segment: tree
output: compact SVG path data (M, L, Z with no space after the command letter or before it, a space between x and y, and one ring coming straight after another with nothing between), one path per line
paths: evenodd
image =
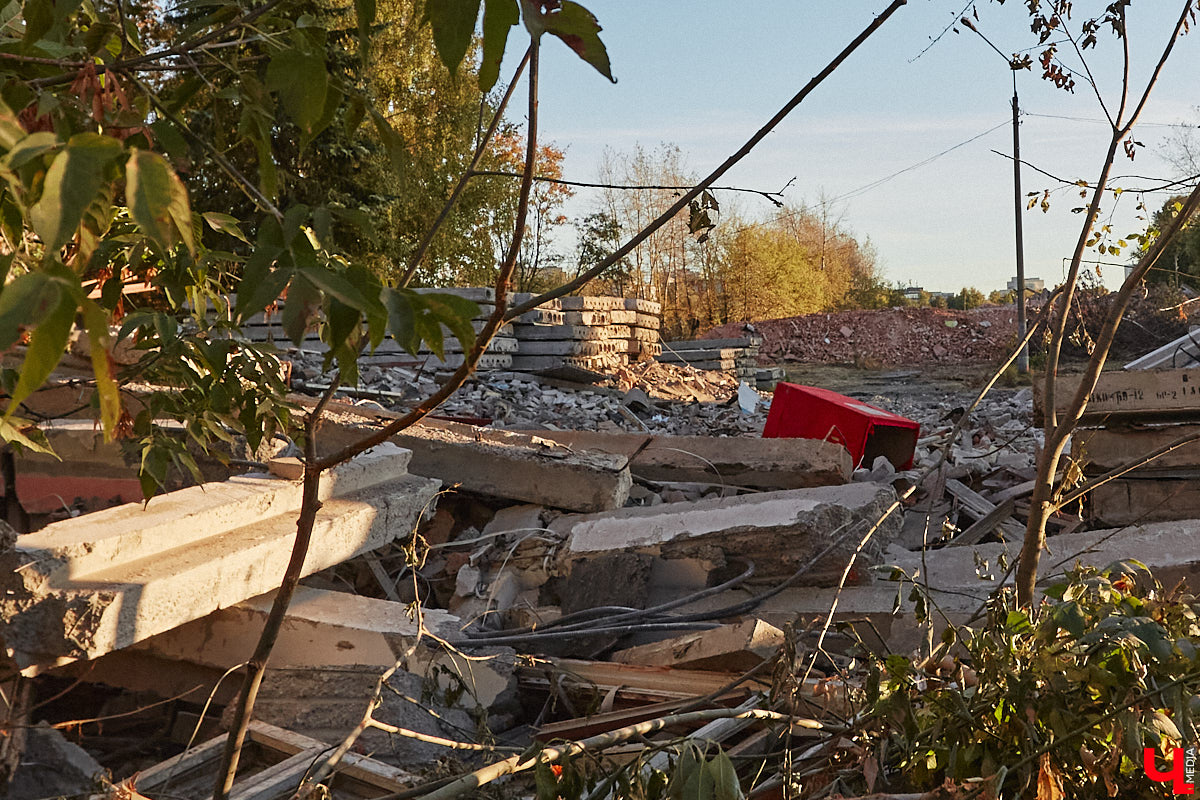
M1182 283L1195 288L1200 287L1200 225L1196 224L1200 216L1195 214L1183 222L1179 234L1163 248L1156 265L1146 274L1146 281L1176 286ZM1153 216L1150 225L1151 236L1143 240L1143 245L1134 253L1133 260L1140 258L1152 245L1154 237L1167 228L1180 212L1187 197L1182 195L1169 198Z
M973 287L963 287L958 294L948 300L946 304L948 308L958 310L970 310L981 306L985 301L985 297L981 290Z
M1067 333L1069 314L1080 281L1083 256L1088 247L1111 253L1113 248L1106 227L1098 223L1101 205L1111 188L1112 170L1119 154L1133 158L1139 145L1131 133L1177 42L1195 21L1195 4L1190 0L1180 3L1178 13L1147 80L1136 91L1132 82L1127 22L1128 2L1113 3L1073 28L1070 2L1029 3L1028 13L1042 49L1043 76L1062 89L1071 90L1077 80L1091 86L1109 121L1110 138L1096 179L1083 188L1089 200L1064 283L1055 297L1043 395L1045 445L1039 456L1029 519L1016 572L1017 597L1023 606L1033 602L1041 552L1045 545L1047 520L1062 503L1054 488L1054 478L1070 435L1075 430L1093 392L1120 323L1134 293L1165 250L1200 208L1200 184L1195 184L1177 214L1143 253L1114 297L1100 330L1093 336L1095 344L1074 397L1062 404L1066 410L1060 414L1056 383L1059 360ZM1106 100L1101 88L1091 80L1092 71L1085 52L1096 45L1099 36L1107 31L1121 43L1123 79L1119 95ZM1074 69L1064 65L1059 52L1060 44L1070 44L1079 65Z

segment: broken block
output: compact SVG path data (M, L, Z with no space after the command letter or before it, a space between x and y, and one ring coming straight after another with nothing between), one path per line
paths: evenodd
M871 484L851 484L839 486L791 490L644 507L626 508L604 514L566 515L550 523L550 529L565 536L565 545L558 562L563 573L568 575L577 563L619 552L646 553L664 561L754 561L757 581L786 578L832 543L838 544L810 568L804 583L811 585L835 584L863 536L896 500L893 488ZM901 527L901 514L893 512L881 523L859 555L849 581L862 582L869 566L878 563L887 545Z
M506 655L470 661L437 648L428 633L441 640L459 639L460 619L443 610L422 608L419 621L407 604L300 586L293 597L268 666L280 670L300 670L312 668L363 666L386 668L403 659L407 671L423 676L437 673L443 689L450 689L449 680L457 681L480 708L490 708L509 688L513 660ZM136 644L132 651L225 670L250 659L276 594L271 593L236 604Z
M784 640L783 632L777 627L759 619L747 618L737 623L706 631L693 632L661 641L619 650L610 659L620 663L732 672L746 672L774 654Z

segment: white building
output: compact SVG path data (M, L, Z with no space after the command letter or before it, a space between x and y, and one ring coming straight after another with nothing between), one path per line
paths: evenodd
M1026 290L1036 293L1042 292L1045 288L1045 283L1044 279L1025 277L1025 286ZM1012 277L1007 284L1007 291L1016 292L1018 283L1016 277Z

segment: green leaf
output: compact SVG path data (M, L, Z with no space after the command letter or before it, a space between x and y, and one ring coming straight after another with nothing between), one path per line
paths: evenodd
M106 443L113 441L121 410L119 389L113 374L115 365L110 356L109 343L108 316L101 307L91 300L85 300L83 307L84 322L90 342L90 354L96 382L96 387L100 408L100 418Z
M463 60L470 45L479 11L480 0L428 0L426 7L426 19L431 23L434 42L444 64L453 74Z
M36 42L54 26L54 5L53 0L26 0L23 6L23 14L25 21L25 31L23 41L26 48Z
M0 350L6 350L17 341L22 326L37 322L58 306L61 295L61 285L50 276L41 272L32 272L18 277L0 290Z
M29 212L33 227L44 243L48 257L55 253L71 239L79 225L85 212L105 185L108 168L123 151L121 143L113 138L91 133L82 133L71 137L63 151L56 156L47 172L41 198Z
M4 418L10 418L23 400L42 385L60 361L68 341L77 308L76 298L64 291L60 291L57 304L48 314L41 319L32 334L19 381L11 396Z
M301 135L300 150L306 150L316 136L330 125L335 118L344 96L342 92L331 84L326 91L325 102L321 115L313 126L311 131Z
M521 19L517 0L484 0L483 32L482 43L482 58L479 68L478 83L481 91L487 93L496 83L510 30Z
M324 116L329 80L324 59L321 55L294 47L276 54L271 60L266 73L266 87L278 94L283 107L302 131L311 135L318 122Z
M615 83L606 49L598 35L602 29L594 15L584 7L570 0L560 2L543 3L532 0L523 0L526 25L535 37L545 31L559 38L581 58L608 79Z
M128 160L126 170L126 199L131 215L141 230L166 252L177 242L182 241L190 253L195 253L194 233L186 189L166 160L159 154L134 148Z
M474 343L476 335L470 321L479 313L479 306L474 302L454 295L437 293L430 293L421 295L429 310L441 324L446 326L460 343L465 353Z
M370 111L371 117L382 142L392 164L393 169L402 179L408 171L409 155L403 138L381 114L372 107Z
M10 150L4 158L5 165L11 169L18 169L34 159L39 157L58 146L59 142L54 134L46 131L40 131L25 137Z
M44 433L39 429L28 424L18 424L17 420L10 420L6 419L0 419L0 439L10 444L17 444L33 452L47 454L61 459L52 449Z
M550 762L539 759L535 766L535 778L536 800L557 800L559 793L558 779L551 766Z
M283 327L290 340L298 347L303 342L310 320L320 306L321 296L319 291L298 273L289 286L282 316Z
M714 800L743 800L744 797L735 768L729 757L723 750L719 750L714 758L706 764L706 768L712 778L714 790Z
M409 291L385 287L382 291L382 297L388 316L388 326L395 341L409 353L415 355L420 347L420 340L416 334L414 301L418 296Z
M217 212L207 212L202 215L206 223L215 231L235 238L250 245L250 241L239 227L239 221L233 216Z

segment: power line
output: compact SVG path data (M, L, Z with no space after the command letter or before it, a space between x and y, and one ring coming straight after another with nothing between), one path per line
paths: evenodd
M1099 124L1112 127L1108 119L1093 118L1059 115L1035 113L1027 110L1022 110L1023 115L1033 117ZM1138 122L1136 127L1166 127L1170 128L1183 127L1200 127L1179 123L1145 122Z
M836 202L855 197L886 183L901 175L927 165L958 149L967 145L1010 124L1008 119L990 128L919 162L915 163L887 176L833 198L829 202Z

